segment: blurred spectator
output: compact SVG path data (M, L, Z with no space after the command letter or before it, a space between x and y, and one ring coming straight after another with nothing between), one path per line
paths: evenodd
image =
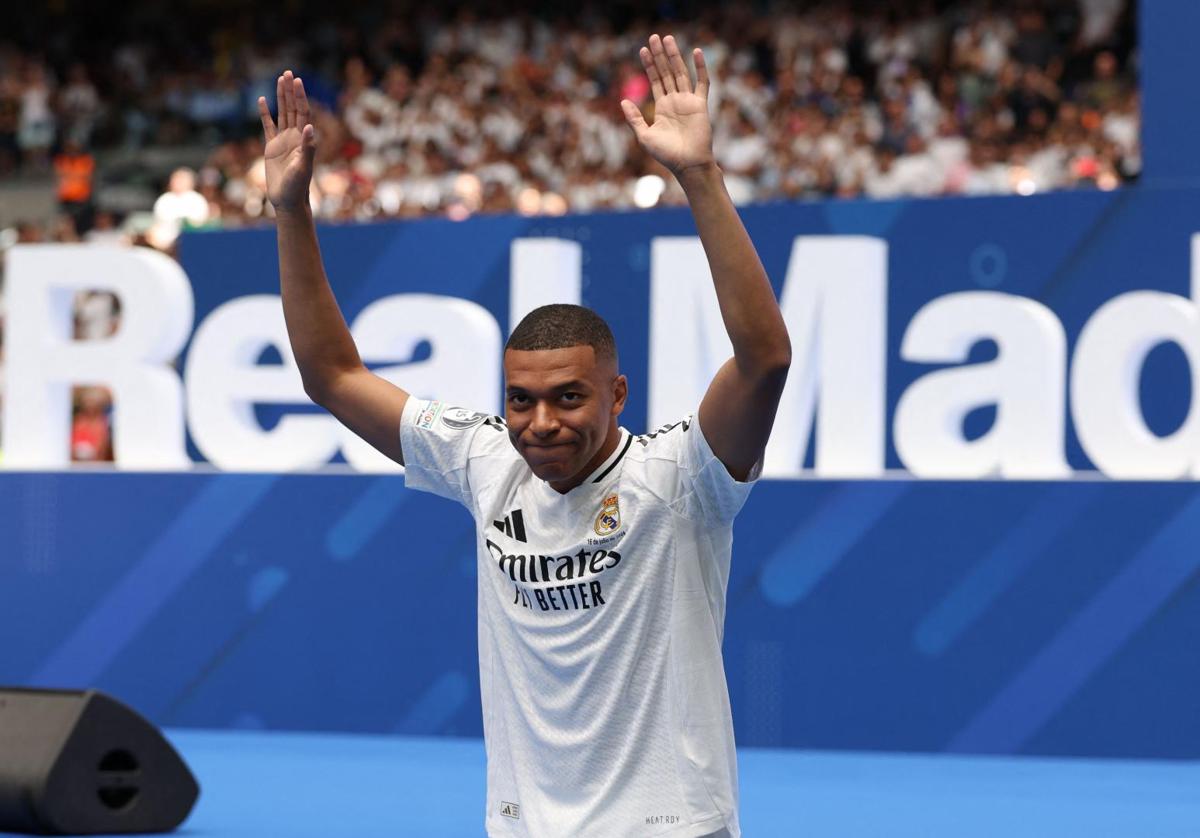
M90 142L95 125L100 113L100 100L96 89L91 82L85 65L77 62L70 67L67 83L59 94L58 109L62 123L62 138L64 143L72 143L79 147L86 147Z
M109 337L116 332L119 321L120 308L118 299L112 293L96 291L87 291L78 294L75 301L75 338L79 340L91 340Z
M1111 43L1122 13L1127 10L1127 0L1079 0L1079 6L1082 12L1083 18L1078 35L1078 43L1085 48L1091 48Z
M1104 50L1098 53L1094 60L1094 71L1091 80L1082 86L1082 90L1079 101L1100 111L1106 111L1114 107L1117 101L1128 89L1128 83L1119 77L1117 59L1111 51Z
M132 243L131 237L120 228L115 214L110 211L101 211L95 214L93 225L83 236L84 241L96 244L119 245L128 245Z
M184 225L198 227L208 220L210 212L209 201L196 190L196 173L189 168L180 168L171 173L167 189L154 203L153 214L158 234L167 243L173 242Z
M0 178L11 173L18 167L20 148L18 141L20 122L22 84L15 74L0 72Z
M66 141L62 151L53 159L58 182L57 193L59 207L73 222L78 233L85 233L92 227L92 209L93 181L95 169L95 159L91 154L85 151L78 140L71 138Z
M49 153L55 139L56 119L51 106L51 83L44 65L38 60L29 60L25 67L23 87L19 95L17 142L21 151L23 164L38 171L48 166Z
M111 396L105 387L81 387L74 390L74 411L71 433L71 460L78 462L100 462L113 460L110 426Z

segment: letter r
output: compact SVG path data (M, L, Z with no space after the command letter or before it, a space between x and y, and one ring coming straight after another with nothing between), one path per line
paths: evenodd
M189 467L185 444L182 384L171 364L185 344L193 324L194 305L191 287L181 267L168 257L151 249L74 244L13 246L8 255L6 405L3 434L6 468L68 466L70 458L71 387L83 383L110 387L114 395L114 454L119 468L174 469ZM82 290L110 291L119 297L123 313L119 331L111 337L87 341L73 341L73 299Z

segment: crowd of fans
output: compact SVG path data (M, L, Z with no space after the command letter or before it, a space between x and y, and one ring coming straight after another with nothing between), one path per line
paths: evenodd
M36 37L47 17L0 39L0 177L41 173L56 178L61 213L53 223L26 222L0 234L0 242L97 240L145 244L170 252L181 228L237 227L267 220L261 134L254 105L259 94L273 100L275 75L294 68L307 82L319 146L311 201L317 217L337 221L440 215L460 219L479 213L556 214L681 203L679 187L635 144L617 102L631 98L651 120L654 104L636 53L649 31L674 32L685 47L702 46L713 78L714 149L737 204L786 199L1005 194L1078 187L1110 189L1139 175L1140 157L1134 18L1130 0L828 0L750 4L681 3L651 17L633 4L586 2L569 6L533 2L421 4L404 0L343 12L296 0L284 16L235 4L181 2L185 12L136 3L113 33L60 24L54 38ZM211 149L203 165L161 172L160 196L136 212L105 202L105 190L121 184L102 162L120 151L200 146ZM82 330L111 330L117 309L91 302Z

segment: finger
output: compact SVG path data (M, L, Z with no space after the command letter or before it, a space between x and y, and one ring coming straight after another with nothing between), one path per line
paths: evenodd
M315 131L314 126L310 123L304 125L302 129L302 148L308 163L311 166L316 151Z
M647 47L642 47L639 52L640 57L651 86L654 100L656 101L662 96L667 94L650 51Z
M701 49L697 48L693 50L693 58L697 76L696 93L702 97L707 98L709 90L709 77L705 60Z
M669 94L677 90L664 49L662 39L655 33L649 40L650 50L657 70L661 78L665 91Z
M280 75L277 79L276 104L278 130L283 131L288 127L286 109L286 103L284 89L284 76Z
M627 122L633 131L636 137L640 140L643 132L647 130L648 126L641 112L633 102L627 99L623 99L620 104L624 115Z
M294 96L296 104L297 119L298 119L297 125L304 127L310 123L310 109L309 104L302 80L298 76L294 80Z
M293 128L298 126L294 93L294 78L291 71L287 70L284 74L284 92L288 122L288 127Z
M663 41L664 48L673 80L674 80L677 91L687 93L692 93L692 84L689 72L674 36L668 34Z
M260 118L262 122L265 139L268 141L274 138L277 133L275 124L271 117L268 105L265 97L260 96L257 101Z

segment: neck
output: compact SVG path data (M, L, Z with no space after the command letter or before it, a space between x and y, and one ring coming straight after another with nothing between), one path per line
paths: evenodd
M565 494L582 483L589 476L615 451L620 440L620 431L615 417L611 422L606 439L598 450L578 473L570 478L560 481L549 481L550 487L561 494Z

